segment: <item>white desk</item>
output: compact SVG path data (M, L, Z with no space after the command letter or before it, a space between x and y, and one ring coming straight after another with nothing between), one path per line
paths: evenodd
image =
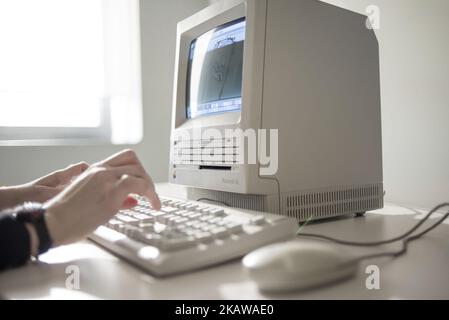
M238 260L196 272L165 278L156 278L117 258L89 241L85 241L54 249L43 255L40 263L33 263L17 269L0 273L0 293L4 298L17 299L72 299L83 298L123 299L288 299L449 299L449 220L423 238L411 243L407 255L395 259L385 258L368 261L362 265L357 276L344 282L306 292L300 292L281 295L268 295L260 293L253 282L249 279ZM311 224L304 228L305 232L321 233L340 238L365 241L388 238L401 233L415 224L422 215L413 210L390 205L386 205L384 209L374 212L367 213L365 217L358 218L346 217ZM368 290L365 286L365 265L376 264L380 269L380 290ZM80 271L80 290L66 290L66 268L70 265L77 265ZM157 185L160 194L165 195L170 192L174 196L183 196L183 190L177 188L174 195L172 189L165 184ZM361 253L398 248L399 244L373 249L359 248L352 249Z

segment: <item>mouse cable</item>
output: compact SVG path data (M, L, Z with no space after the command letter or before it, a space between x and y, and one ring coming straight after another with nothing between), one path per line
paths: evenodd
M415 235L411 236L422 224L429 219L432 214L443 208L447 206L449 207L449 203L444 203L437 206L427 213L427 215L418 223L408 231L401 235L393 238L384 240L367 242L358 242L342 240L319 234L305 233L298 232L297 235L301 237L310 237L317 238L330 241L339 244L353 246L377 246L390 243L396 242L404 239L408 242L416 239L420 237L426 233L432 230L440 224L449 216L449 211L440 219L434 224L428 228L421 232Z
M439 220L427 228L420 232L404 239L402 239L402 246L400 250L388 252L383 252L377 253L361 256L356 258L355 261L361 261L367 259L390 256L395 258L404 254L407 252L409 242L413 241L418 239L432 230L438 226L443 223L446 218L449 217L449 211L442 216Z

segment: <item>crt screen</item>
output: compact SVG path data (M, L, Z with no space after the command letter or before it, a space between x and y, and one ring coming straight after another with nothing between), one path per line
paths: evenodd
M228 112L241 111L242 70L243 66L243 56L245 33L245 20L242 18L223 25L208 32L193 40L190 47L187 77L187 96L186 114L187 118L192 118Z

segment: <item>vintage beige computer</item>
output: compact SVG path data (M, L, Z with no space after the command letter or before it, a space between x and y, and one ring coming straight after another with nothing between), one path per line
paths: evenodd
M170 182L189 187L188 199L176 199L167 194L161 198L162 209L156 210L142 197L135 208L120 211L105 225L98 228L90 238L155 275L168 275L208 266L239 257L264 245L293 238L298 230L298 220L315 219L375 209L382 206L382 181L378 46L374 32L366 27L364 16L314 0L230 0L216 3L178 24L171 141ZM243 133L248 136L226 135L230 133Z
M170 182L190 187L188 193L191 200L208 199L223 202L230 206L282 214L302 220L322 218L351 213L360 213L383 206L381 127L378 43L373 30L367 28L365 16L315 0L229 0L218 2L178 24L172 124ZM225 131L231 129L278 129L277 160L278 170L273 174L264 175L261 163L239 163L231 156L243 140L226 139ZM223 134L223 141L194 134L195 129L214 129ZM203 150L208 146L214 155L224 155L212 159ZM187 131L191 140L181 139Z

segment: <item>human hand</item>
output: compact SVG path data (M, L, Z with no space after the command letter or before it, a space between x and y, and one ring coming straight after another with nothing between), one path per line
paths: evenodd
M0 188L0 210L13 207L22 204L26 201L44 203L58 194L70 183L72 179L85 171L89 166L86 162L81 162L76 164L71 165L66 168L51 173L43 177L22 185Z
M70 243L81 239L93 231L100 225L105 223L121 209L134 207L138 202L129 194L138 194L148 198L153 208L159 210L161 205L153 184L152 180L143 167L134 151L130 150L125 150L104 160L94 164L85 171L69 186L55 197L45 204L46 212L46 223L54 246Z

